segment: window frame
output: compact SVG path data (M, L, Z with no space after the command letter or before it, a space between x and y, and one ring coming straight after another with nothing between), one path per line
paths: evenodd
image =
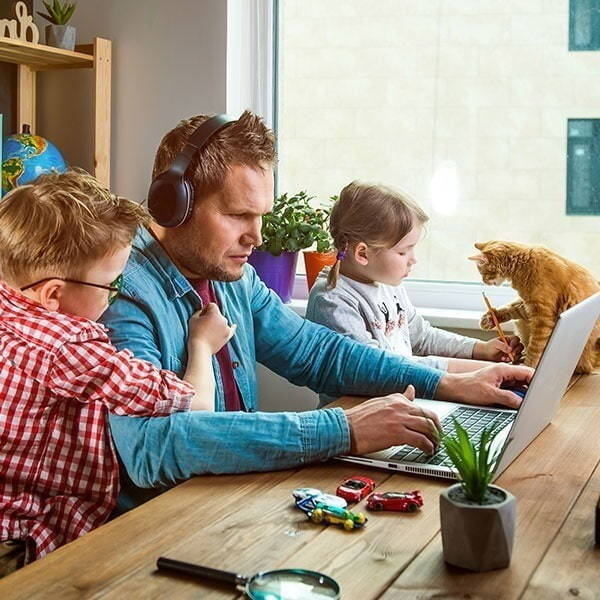
M278 113L280 108L279 97L280 41L281 29L280 25L281 9L279 0L228 0L227 85L227 112L236 115L246 107L262 115L278 137L279 125ZM428 318L433 316L432 324L439 326L472 328L485 310L482 295L483 290L494 306L499 306L516 299L516 293L508 286L492 287L476 282L462 282L427 280L407 280L405 285L413 303ZM291 307L300 314L304 314L308 292L305 274L296 274ZM275 194L278 194L278 183L276 174ZM267 37L266 41L259 39L261 33ZM255 78L246 74L256 74Z
M566 214L570 216L600 216L600 199L596 198L589 207L579 208L574 206L573 201L575 195L574 191L575 187L574 174L575 168L573 156L576 154L576 146L580 146L584 145L588 148L590 157L591 165L590 171L593 179L590 183L593 189L600 190L600 118L568 118L567 123L566 183ZM594 130L597 130L597 134L587 138L581 137L570 136L571 123L589 120L594 123ZM599 165L599 169L594 169L595 162Z

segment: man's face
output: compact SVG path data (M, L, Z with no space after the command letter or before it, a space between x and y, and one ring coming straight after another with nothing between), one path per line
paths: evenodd
M190 278L204 278L223 281L236 281L243 275L243 267L254 247L262 243L261 233L262 216L272 210L274 193L273 171L270 167L256 170L246 166L237 165L231 168L222 190L198 201L190 220L180 227L166 232L165 239L167 250L183 274Z

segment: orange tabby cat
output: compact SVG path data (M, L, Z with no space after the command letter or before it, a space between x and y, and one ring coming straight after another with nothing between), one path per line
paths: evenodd
M485 284L499 285L508 280L520 297L506 306L494 309L500 323L515 319L518 333L526 349L524 364L536 367L559 314L600 290L599 284L588 270L543 246L535 246L505 241L491 241L484 243L476 243L475 247L482 253L468 258L475 261ZM588 373L600 364L600 319L596 324L576 368L575 373ZM482 316L480 324L483 329L493 329L494 325L489 311Z

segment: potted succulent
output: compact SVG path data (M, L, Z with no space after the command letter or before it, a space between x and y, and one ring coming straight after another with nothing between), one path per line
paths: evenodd
M291 299L298 255L298 251L311 246L316 240L318 233L322 230L320 222L322 209L313 208L311 204L313 198L303 190L294 195L283 194L275 200L273 210L264 216L261 233L263 240L262 246L254 250L249 260L263 281L280 296L283 301L287 302Z
M315 209L314 224L319 227L313 230L314 234L313 246L317 246L315 250L306 250L303 252L308 290L310 290L319 274L324 267L334 265L336 258L336 253L334 249L332 240L328 230L328 226L331 209L331 205ZM329 199L333 202L337 201L337 196L333 196Z
M64 2L62 4L60 0L55 0L50 4L44 0L42 0L48 14L37 11L40 16L49 21L52 25L47 25L45 29L46 37L46 44L52 46L68 50L74 50L76 37L76 30L73 26L67 25L72 16L76 6L75 3Z
M516 516L516 501L514 496L502 488L490 485L499 455L499 451L492 452L493 442L500 429L491 426L484 428L475 442L458 422L454 420L454 432L445 435L440 439L450 459L456 469L460 482L443 491L440 496L440 517L444 558L447 563L474 571L484 571L507 567L510 562L514 536Z

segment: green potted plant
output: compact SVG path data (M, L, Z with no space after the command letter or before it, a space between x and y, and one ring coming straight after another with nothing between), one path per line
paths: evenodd
M263 281L281 297L284 302L288 302L292 295L298 252L314 244L322 228L320 223L322 209L314 208L310 203L314 199L303 190L293 195L283 194L276 199L272 211L264 216L261 232L263 244L252 252L249 261L255 268Z
M337 199L336 195L329 198L332 204L315 209L314 223L317 227L313 230L313 242L314 250L306 250L303 252L308 290L310 290L319 274L324 267L334 265L336 258L336 252L328 229L331 206Z
M52 24L45 27L46 40L46 44L52 46L69 50L74 50L76 37L76 31L74 27L67 24L71 18L76 7L75 3L63 2L59 0L53 0L51 4L43 0L47 13L38 12L38 14Z
M459 482L443 491L440 496L440 517L444 558L447 563L474 571L484 571L507 567L510 563L516 520L516 498L504 489L490 484L499 458L499 450L493 451L493 442L500 430L492 426L486 427L474 441L458 422L454 420L454 432L442 436L441 441L457 472Z

